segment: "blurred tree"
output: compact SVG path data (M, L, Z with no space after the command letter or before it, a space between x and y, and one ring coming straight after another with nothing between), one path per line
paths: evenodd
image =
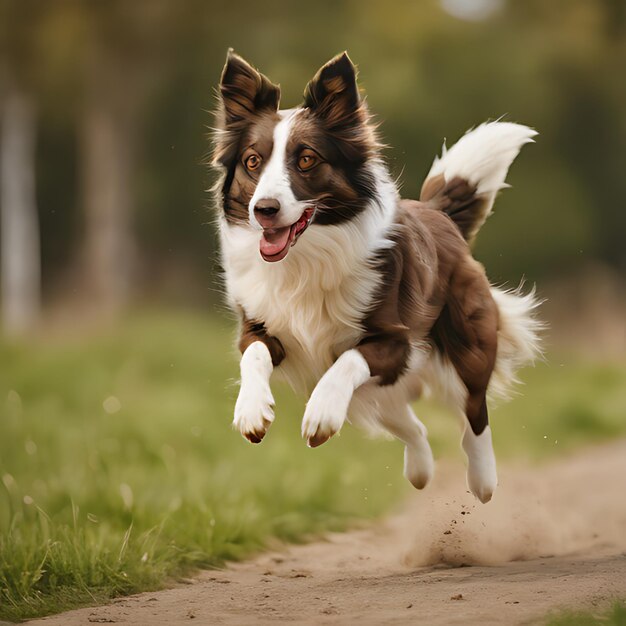
M40 235L35 188L36 107L33 86L32 44L37 22L31 6L26 7L4 1L0 6L0 102L1 114L0 135L0 187L2 290L2 315L4 331L10 334L19 334L30 330L38 321L40 310ZM25 18L32 18L31 29L14 28Z
M140 126L148 95L156 77L162 75L162 66L158 63L159 49L157 42L163 37L169 16L166 2L132 3L116 0L108 3L81 3L88 32L84 67L84 98L80 126L79 154L82 167L82 199L85 229L84 246L85 276L92 303L102 310L116 311L123 307L131 296L137 269L138 254L132 216L135 211L138 143L141 136Z
M38 214L35 199L35 144L36 122L35 105L32 98L18 87L5 81L0 134L0 199L2 234L2 308L4 329L7 334L18 334L30 330L38 321L40 309L40 244Z
M79 156L81 167L81 194L84 213L83 268L85 280L91 303L100 309L118 310L127 302L130 295L136 262L136 247L132 224L133 192L135 175L137 134L136 123L138 117L136 83L133 79L133 72L127 72L115 59L115 49L103 43L97 33L91 40L86 62L84 98L79 130Z
M186 303L217 300L214 273L215 240L207 190L211 178L200 164L207 147L205 127L211 124L212 88L216 85L227 48L232 46L282 86L282 105L289 108L300 102L303 87L322 62L346 48L361 69L360 80L390 148L385 154L407 197L415 197L444 136L452 143L470 126L506 114L508 119L528 123L541 131L536 145L525 150L510 173L515 192L501 194L494 217L481 233L476 251L494 281L516 282L523 273L532 280L578 272L584 265L599 261L623 270L626 260L622 239L626 214L621 208L626 190L626 81L618 79L626 65L626 4L621 0L493 0L486 15L455 10L466 2L390 0L386 3L323 0L306 4L274 0L264 2L216 0L151 0L94 2L87 0L0 0L0 60L18 77L21 90L37 103L37 202L41 221L44 295L75 293L101 308L119 309L132 297L145 293Z

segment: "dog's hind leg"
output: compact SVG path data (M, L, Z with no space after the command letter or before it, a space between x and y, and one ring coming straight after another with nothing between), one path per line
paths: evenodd
M472 420L468 418L462 440L462 445L468 460L467 477L468 485L471 491L481 502L486 503L491 499L497 485L496 459L493 448L491 431L488 420L486 401L484 394L477 413L472 414Z
M424 488L431 480L434 472L434 464L432 452L427 437L427 430L423 423L419 420L408 403L394 407L393 411L387 413L380 418L382 426L391 434L405 444L404 459L404 475L415 488L420 489Z
M453 395L455 407L464 417L464 430L462 445L468 460L467 479L470 490L481 502L486 503L491 499L497 485L496 465L488 416L486 397L489 382L495 363L497 351L498 309L491 295L489 285L481 266L471 258L459 264L450 282L450 296L431 333L438 351L447 365L449 380L456 379L459 383L459 393Z

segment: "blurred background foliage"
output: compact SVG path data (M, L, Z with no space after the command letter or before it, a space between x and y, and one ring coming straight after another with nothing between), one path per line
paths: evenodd
M626 264L626 209L626 6L622 0L444 0L369 2L322 0L314 3L141 0L134 2L4 0L0 2L0 102L17 89L34 103L36 204L39 221L44 308L87 302L95 308L117 310L142 299L206 306L220 300L215 278L217 263L209 193L211 174L204 165L215 90L227 48L232 46L282 87L282 107L298 105L305 84L321 64L345 48L360 67L360 81L389 148L385 154L407 197L417 197L424 177L444 138L453 143L469 127L501 116L533 126L541 132L536 145L525 149L508 180L517 189L501 194L495 216L478 238L477 253L494 281L516 284L522 275L541 284L576 275L593 265L622 278Z

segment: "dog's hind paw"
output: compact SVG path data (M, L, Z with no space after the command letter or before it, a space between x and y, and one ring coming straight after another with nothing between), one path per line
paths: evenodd
M496 462L492 444L491 430L488 425L480 435L475 435L470 427L466 428L462 443L468 458L467 479L468 486L473 495L482 503L486 503L491 500L497 486L497 479Z
M427 440L424 436L418 441L416 445L405 447L404 460L404 475L415 488L421 490L431 481L434 473L434 462L432 452Z
M497 485L497 475L494 467L486 468L470 466L467 472L467 483L469 488L472 493L481 503L485 504L491 500L496 489Z

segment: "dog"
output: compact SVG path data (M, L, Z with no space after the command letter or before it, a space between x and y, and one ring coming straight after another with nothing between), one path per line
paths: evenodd
M433 163L417 201L402 198L383 161L376 129L358 89L356 68L345 52L326 63L306 86L301 107L280 110L280 88L230 50L220 80L212 162L222 173L215 188L221 255L228 302L240 319L241 383L234 411L234 426L249 442L260 443L274 419L274 403L269 379L275 369L299 392L310 394L302 423L302 435L310 447L320 446L341 429L346 420L369 429L386 431L404 443L404 475L419 490L433 477L434 465L426 429L409 404L428 391L442 399L463 419L468 488L483 504L491 499L497 484L496 463L488 417L487 394L504 395L516 378L516 371L538 356L540 324L534 314L538 304L533 292L507 291L490 285L482 265L472 257L470 245L488 216L513 159L537 133L526 126L500 121L485 123L470 131Z

